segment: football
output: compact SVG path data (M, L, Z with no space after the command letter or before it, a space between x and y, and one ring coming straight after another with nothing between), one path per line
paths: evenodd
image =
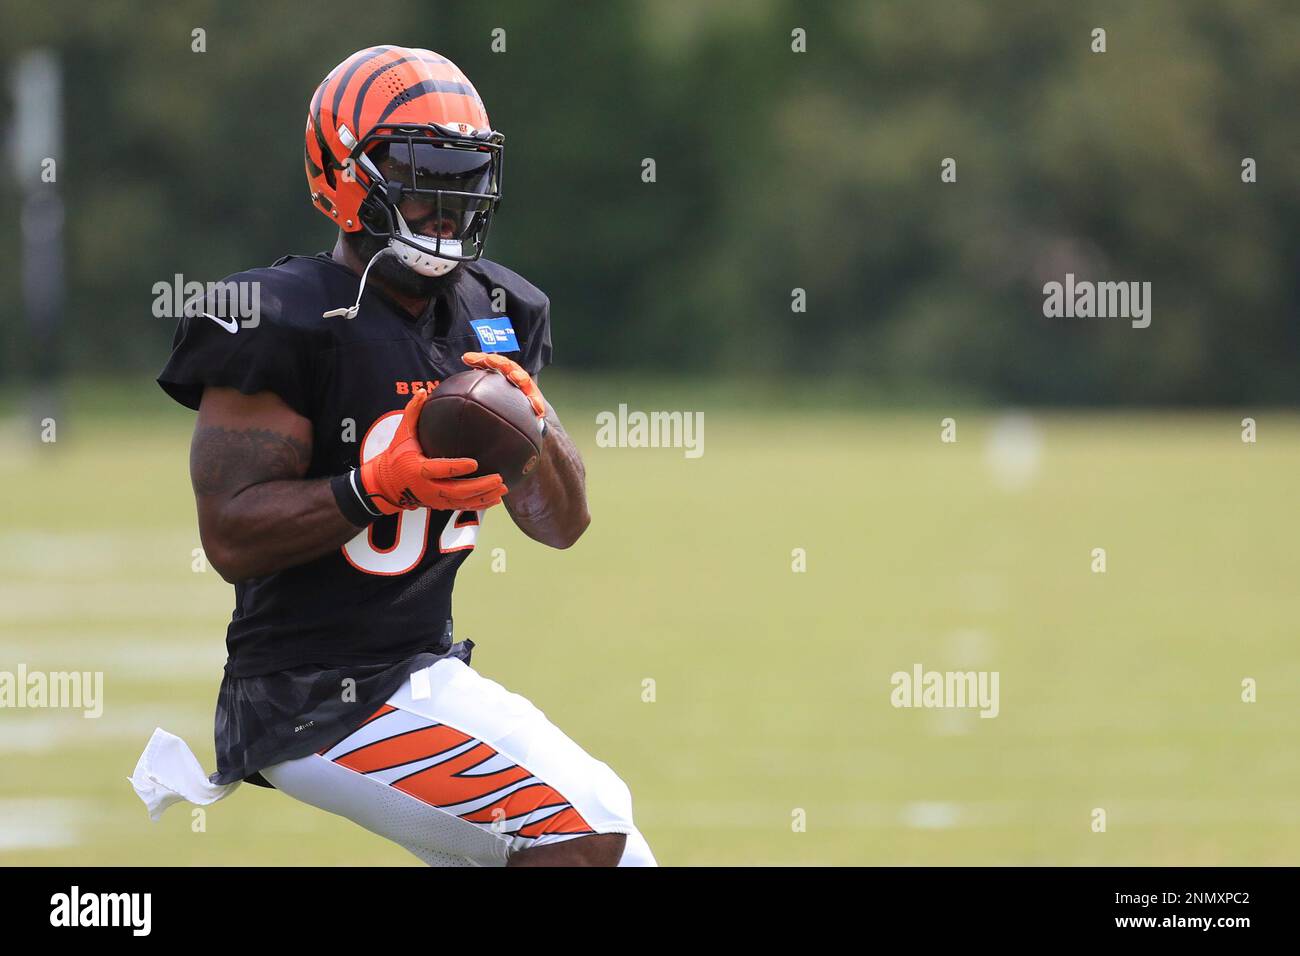
M504 375L490 370L473 369L447 377L433 392L421 411L417 426L417 436L425 456L441 458L470 457L480 465L475 475L499 473L508 488L512 488L535 468L540 456L542 436L538 421L528 400Z

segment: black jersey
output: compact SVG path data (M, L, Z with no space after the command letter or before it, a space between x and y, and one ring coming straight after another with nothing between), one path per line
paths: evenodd
M313 449L307 478L338 476L385 448L414 386L436 382L465 368L460 356L467 351L501 351L535 376L550 360L549 304L545 294L512 272L485 259L460 265L460 278L416 320L369 284L355 319L321 317L324 312L354 303L360 278L343 264L324 256L286 257L269 267L232 275L223 285L256 283L257 295L221 296L227 303L257 303L256 319L242 322L211 293L206 300L210 314L181 318L172 354L157 381L179 403L197 409L204 386L230 386L248 394L269 390L313 423ZM236 584L236 606L227 631L228 675L241 678L310 664L324 667L392 663L425 651L445 653L451 633L451 598L456 572L474 546L482 513L418 509L380 518L341 549L311 562Z

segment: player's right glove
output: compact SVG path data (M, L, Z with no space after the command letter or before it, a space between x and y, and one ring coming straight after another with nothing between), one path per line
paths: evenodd
M498 474L465 478L479 467L473 458L429 458L424 455L417 438L416 428L421 411L431 392L419 387L406 406L394 437L386 449L363 464L358 472L362 493L375 509L383 514L393 514L400 510L427 507L437 510L474 510L487 508L499 503L508 490Z

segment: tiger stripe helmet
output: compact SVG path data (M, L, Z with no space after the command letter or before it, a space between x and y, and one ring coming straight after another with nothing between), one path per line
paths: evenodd
M310 103L305 132L305 167L313 204L345 233L364 230L389 241L408 264L431 257L450 263L478 258L494 211L500 200L503 136L492 129L483 102L471 82L453 62L429 50L383 45L357 51L333 69L319 85ZM454 223L455 229L434 237L411 233L397 207L407 198L418 199L437 212L438 221Z

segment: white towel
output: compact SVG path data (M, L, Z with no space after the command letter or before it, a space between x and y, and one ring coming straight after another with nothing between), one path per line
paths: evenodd
M153 821L157 821L167 807L182 800L205 806L223 799L239 786L239 782L223 785L211 784L193 753L182 739L156 727L129 780L136 792L144 802Z

